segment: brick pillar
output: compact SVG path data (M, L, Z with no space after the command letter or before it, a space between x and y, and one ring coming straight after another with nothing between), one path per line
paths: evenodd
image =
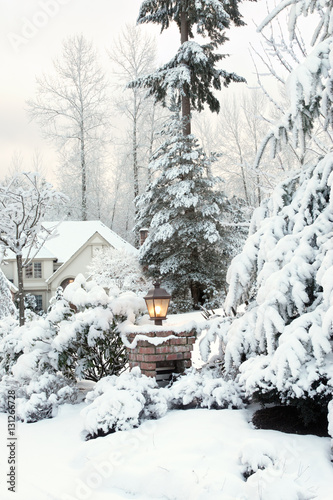
M137 344L135 348L128 348L129 362L130 367L139 366L142 373L147 376L156 377L156 369L160 366L174 368L175 372L180 373L191 366L191 354L196 338L196 332L193 330L188 332L174 333L173 331L151 332L143 334L147 337L154 339L160 339L164 337L174 336L175 338L168 339L157 345L148 340L138 340ZM128 340L132 343L137 334L132 333L128 335Z

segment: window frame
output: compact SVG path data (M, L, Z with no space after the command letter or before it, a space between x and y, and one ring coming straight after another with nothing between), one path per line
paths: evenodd
M31 262L26 266L25 267L25 278L29 280L33 279L37 280L39 279L43 279L43 269L42 262L40 261L34 261L36 262Z

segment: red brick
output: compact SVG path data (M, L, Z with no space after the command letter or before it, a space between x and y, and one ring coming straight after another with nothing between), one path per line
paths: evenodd
M152 370L154 371L145 370L141 370L143 375L145 375L151 377L155 377L156 375L156 371Z
M187 339L187 343L190 344L194 344L196 342L196 338L194 337L188 337Z
M174 346L172 350L174 352L178 353L187 352L191 350L191 346L185 345L181 345L179 346Z
M141 354L155 354L155 347L153 346L149 346L151 347L141 347L138 349L138 353Z
M153 354L151 355L145 355L145 357L144 361L147 362L152 362L161 361L165 360L165 354Z
M192 364L191 361L192 360L184 360L184 368L190 368Z
M191 359L191 352L186 352L184 353L183 354L183 359Z
M151 369L151 371L156 369L156 363L151 363L143 362L139 364L141 365L140 366L142 370L146 370L150 371Z
M164 353L170 353L170 346L164 344L161 346L157 346L156 348L156 352L157 354Z
M187 343L187 339L185 337L181 337L181 338L172 339L169 341L171 345L183 345Z
M194 333L195 335L195 331L191 330L193 331L188 331L179 333L178 336L185 336L183 337L193 336Z
M170 354L167 354L166 356L166 360L169 361L183 359L184 357L183 353L174 353Z
M152 344L147 340L139 340L137 343L137 347L134 349L139 349L145 347L151 347Z
M156 332L156 336L157 338L160 337L167 337L173 335L175 335L174 332L170 331L163 331L159 332Z

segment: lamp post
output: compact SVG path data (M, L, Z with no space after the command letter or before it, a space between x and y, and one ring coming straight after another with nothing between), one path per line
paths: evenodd
M165 320L171 296L166 290L160 287L160 283L156 282L154 285L154 289L149 290L147 294L144 298L145 299L150 319L155 321L155 325L162 325L162 320Z

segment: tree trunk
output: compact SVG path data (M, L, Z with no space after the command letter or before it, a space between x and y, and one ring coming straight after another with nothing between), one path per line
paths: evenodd
M133 168L134 190L134 202L135 216L135 220L137 220L137 216L138 210L136 205L135 200L139 194L139 182L138 159L138 149L137 136L138 116L137 118L138 112L136 90L134 90L133 115L133 135L132 139L133 141L132 145L133 155ZM134 236L135 241L134 246L139 249L139 234L136 232Z
M80 140L81 146L81 168L82 190L81 208L82 212L82 221L86 221L87 219L87 178L86 165L85 150L84 135L83 130L83 126L82 124L81 132L81 136Z
M194 309L198 310L203 303L203 289L201 285L197 283L192 283L190 286L191 295L192 299L193 307Z
M19 312L19 326L23 326L25 322L25 316L24 311L25 313L24 300L23 278L23 270L22 255L16 255L17 266L18 284L18 290Z
M262 200L260 184L260 176L258 172L257 175L257 194L258 202L258 206L260 206Z
M185 136L191 134L191 116L190 98L187 96L182 96L181 101L182 113L182 117L184 121L183 129L183 133ZM187 12L183 11L181 14L181 44L187 42L189 38L188 33L188 17Z

